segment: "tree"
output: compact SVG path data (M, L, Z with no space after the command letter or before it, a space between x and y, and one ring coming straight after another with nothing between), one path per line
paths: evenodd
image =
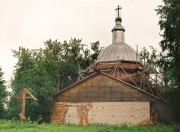
M166 70L170 71L170 77L169 81L171 84L170 88L169 86L170 95L169 95L171 99L170 99L174 106L174 110L175 110L177 115L180 121L180 112L179 114L180 108L180 63L180 18L180 1L178 0L163 0L163 3L165 4L158 6L158 8L156 10L157 13L160 17L159 23L162 33L161 35L163 39L162 40L160 43L161 48L164 53L163 58L162 58L164 61L164 66L166 66Z
M21 100L17 100L12 97L24 88L26 88L38 99L37 101L31 100L27 100L26 111L26 117L30 117L32 120L36 120L41 116L43 120L43 121L48 122L50 119L50 110L53 102L51 97L55 92L56 90L53 84L53 81L49 75L44 64L44 57L42 51L43 50L31 50L21 47L20 46L18 51L14 50L13 51L14 55L18 60L15 71L14 72L14 77L12 81L11 82L11 87L13 91L11 97L8 109L8 115L6 115L10 118L19 118L19 114L21 110Z
M4 106L6 103L7 98L7 94L6 90L5 81L3 79L3 73L1 67L0 69L0 118L4 118L5 116L5 110Z
M143 50L139 53L141 54L139 54L142 61L143 61L143 65L148 65L149 55L150 54L148 50L144 47L143 46Z
M50 114L53 102L52 98L53 94L77 81L78 73L79 68L85 68L90 65L84 65L87 60L91 55L86 56L84 52L85 50L85 46L80 39L72 39L68 41L64 41L63 43L59 42L56 40L52 41L51 39L44 42L45 48L38 49L34 50L28 49L21 47L17 50L13 50L13 54L18 60L17 64L16 64L14 73L14 77L11 82L11 86L13 91L11 94L11 99L9 104L8 113L8 117L11 118L13 117L18 119L18 117L20 110L21 101L15 99L12 97L24 88L28 88L28 89L37 99L38 101L28 100L26 107L26 117L30 117L32 121L33 120L37 120L40 116L44 122L50 122ZM99 44L96 48L98 49Z
M161 47L163 52L167 53L166 57L171 60L171 63L169 68L172 68L173 70L173 77L175 80L177 86L180 86L180 73L179 75L180 69L180 30L180 12L179 14L180 8L180 1L178 0L163 0L164 4L164 5L159 6L157 10L156 10L158 15L160 15L160 19L159 24L161 29L163 33L160 35L164 38L163 39L160 44Z
M95 53L91 54L92 61L95 62L93 61L97 60L97 58L103 47L99 47L99 41L92 43L91 44L91 50Z
M166 100L168 100L166 93L167 93L168 89L172 84L173 80L169 81L171 79L170 74L171 76L171 72L168 68L170 63L166 58L165 55L160 51L159 53L154 47L150 46L148 47L151 48L147 50L147 48L143 47L142 51L139 53L140 57L143 62L143 65L147 68L151 69L152 71L150 75L152 79L153 78L157 81L156 84L154 84L152 82L152 86L155 85L154 90L156 94Z
M77 79L78 73L77 75L78 69L78 64L79 66L83 59L82 49L83 51L83 44L80 42L83 40L75 39L71 39L69 42L65 41L62 43L61 43L56 40L55 41L49 40L45 42L45 48L43 52L44 54L44 63L46 68L48 72L54 80L53 81L57 88L57 92L58 91L62 89L75 82Z

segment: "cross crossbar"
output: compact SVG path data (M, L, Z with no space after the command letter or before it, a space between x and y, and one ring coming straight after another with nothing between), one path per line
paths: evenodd
M119 6L115 9L118 11L118 18L119 16L119 10L123 8L118 5Z
M16 99L21 99L22 97L22 112L20 114L21 126L24 122L25 118L25 111L26 99L31 99L38 100L25 88L23 89L17 94L15 96Z

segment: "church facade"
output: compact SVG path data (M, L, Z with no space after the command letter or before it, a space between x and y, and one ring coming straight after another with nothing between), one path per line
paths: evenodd
M112 77L107 74L99 72L100 73L94 73L86 78L85 78L78 82L54 95L54 98L56 101L53 108L51 118L52 123L59 123L82 124L122 124L126 123L127 124L138 124L144 121L150 121L151 116L150 109L150 102L160 99L156 97L125 82Z
M144 122L155 123L157 118L157 114L159 110L154 107L157 102L161 102L160 98L156 96L147 75L150 73L150 69L145 69L137 53L129 45L125 43L124 34L125 30L121 24L122 20L118 12L118 16L115 20L116 23L115 26L112 30L112 44L105 48L99 55L95 64L86 70L89 74L85 77L82 75L80 80L72 85L60 91L53 96L55 102L53 108L51 116L51 122L54 123L87 124L140 124Z

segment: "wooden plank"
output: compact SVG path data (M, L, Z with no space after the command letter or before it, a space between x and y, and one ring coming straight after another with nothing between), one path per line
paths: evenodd
M26 99L31 99L38 100L25 88L23 89L16 95L15 96L16 99L18 99L22 98L22 110L20 114L19 113L20 117L21 122L20 120L21 125L23 125L25 120L25 113Z

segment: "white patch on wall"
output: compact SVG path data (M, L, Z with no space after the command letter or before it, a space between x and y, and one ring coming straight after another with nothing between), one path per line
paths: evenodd
M79 116L77 112L77 106L75 105L70 105L66 114L65 119L65 123L70 124L79 124L79 120L80 122L79 117Z
M125 124L123 123L130 124L136 124L142 121L146 120L150 120L150 107L149 102L100 102L96 103L93 103L93 108L90 110L88 115L89 123L96 124Z
M150 121L150 103L148 102L94 102L93 104L92 102L92 107L88 110L87 121L85 124L87 123L90 124L111 124L109 125L118 124L137 124L143 121ZM77 109L79 105L80 106L84 104L85 103L70 103L68 110L65 117L65 123L70 124L80 124L80 116L84 117L85 120L85 115L83 115L82 113L78 113ZM87 111L87 109L83 109L83 111ZM81 114L82 114L82 115L78 115Z

